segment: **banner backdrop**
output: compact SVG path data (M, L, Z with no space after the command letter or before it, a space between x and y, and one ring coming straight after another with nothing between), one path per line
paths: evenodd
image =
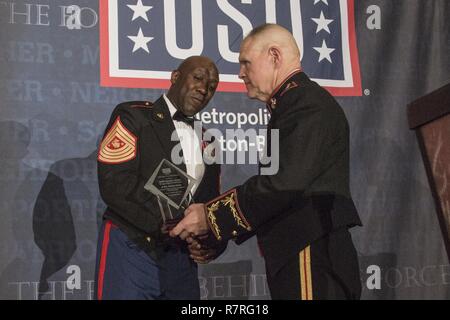
M111 112L118 103L129 100L155 100L168 88L170 72L186 57L200 54L210 56L218 65L222 82L217 93L200 117L206 128L231 129L264 129L270 116L262 103L248 99L237 76L239 67L237 60L241 36L263 22L277 22L292 31L302 51L302 64L306 73L336 96L348 117L351 133L351 190L364 226L351 230L359 255L364 299L450 299L450 268L415 134L408 129L406 111L408 103L450 82L450 3L445 0L120 0L81 1L67 0L50 1L40 0L4 1L0 2L0 299L92 299L97 237L104 205L99 195L96 167L97 147ZM202 299L270 299L263 262L254 237L240 246L230 243L224 254L212 263L200 267L199 274ZM255 164L225 164L222 169L222 192L242 182L258 172ZM239 148L237 141L224 141L228 149Z

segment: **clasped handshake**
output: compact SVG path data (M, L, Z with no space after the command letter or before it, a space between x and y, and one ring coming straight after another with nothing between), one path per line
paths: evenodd
M184 213L185 217L168 233L172 237L178 237L187 242L191 257L195 262L203 264L211 261L217 257L222 252L224 248L220 249L217 245L211 245L210 237L214 237L211 233L207 222L205 206L201 203L197 203L189 206Z

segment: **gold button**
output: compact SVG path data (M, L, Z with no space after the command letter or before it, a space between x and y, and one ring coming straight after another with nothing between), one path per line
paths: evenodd
M151 242L151 237L146 237L147 242Z
M235 237L237 236L237 231L233 230L235 231L232 231L232 236Z

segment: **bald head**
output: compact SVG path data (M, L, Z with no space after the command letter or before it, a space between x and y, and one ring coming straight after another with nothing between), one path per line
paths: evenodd
M206 57L202 56L193 56L184 60L171 75L171 86L167 92L167 96L174 106L184 114L188 116L192 116L201 111L207 104L214 94L219 82L219 73L217 68L213 61Z
M300 51L292 34L285 28L275 24L265 24L254 29L246 36L241 44L239 57L240 67L239 77L243 80L246 86L248 97L267 102L270 98L275 88L285 80L287 76L295 70L300 68Z
M272 46L277 46L282 50L287 63L292 64L296 67L300 67L300 51L296 41L291 32L285 28L279 25L267 23L253 29L243 40L242 45L252 42L252 48L257 48L264 50Z
M218 70L215 64L212 60L207 57L203 56L191 56L186 59L178 66L177 71L184 72L189 72L194 69L198 67L201 67L209 69L209 68L213 69L218 75Z

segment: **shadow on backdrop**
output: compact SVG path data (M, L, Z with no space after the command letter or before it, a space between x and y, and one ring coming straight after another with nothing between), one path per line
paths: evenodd
M42 258L32 239L31 210L36 198L38 191L41 187L47 172L38 168L34 168L35 163L29 157L29 147L31 140L31 133L28 127L16 121L0 121L0 170L0 199L2 224L1 225L0 294L0 299L14 299L31 298L30 290L33 290L33 279L37 278L35 265L41 263Z
M84 279L93 279L95 264L96 245L98 231L105 206L100 198L98 188L96 163L97 149L84 158L78 158L66 159L55 162L51 167L36 201L33 212L33 229L35 242L45 256L40 275L39 300L49 289L48 280L51 276L64 267L73 259L74 263L80 267Z

